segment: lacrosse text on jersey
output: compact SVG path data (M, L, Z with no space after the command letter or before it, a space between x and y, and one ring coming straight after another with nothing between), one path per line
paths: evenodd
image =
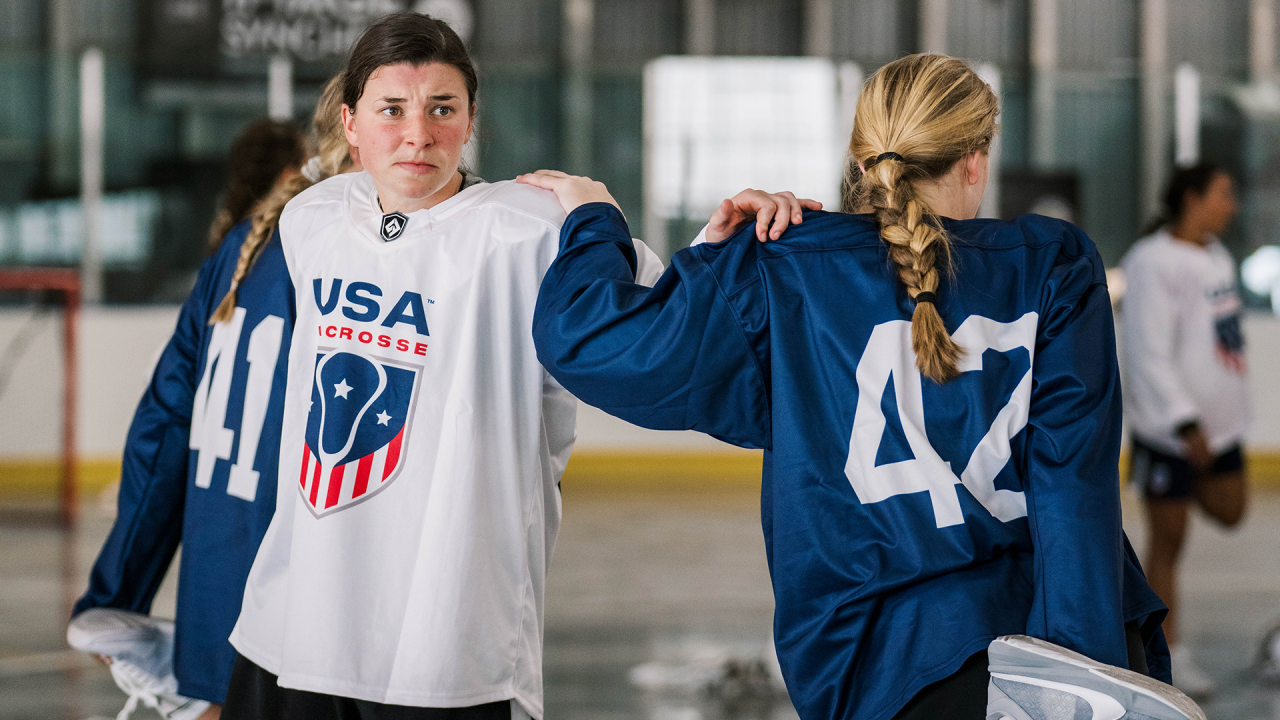
M405 290L394 303L384 296L384 290L374 283L333 278L327 281L315 277L311 282L315 306L322 318L337 312L341 319L368 324L363 327L346 323L331 324L323 323L316 326L319 337L331 340L350 340L369 347L422 356L426 354L429 344L423 340L429 335L425 306L434 304L434 300L424 299L420 293ZM412 333L411 337L403 337L407 333Z

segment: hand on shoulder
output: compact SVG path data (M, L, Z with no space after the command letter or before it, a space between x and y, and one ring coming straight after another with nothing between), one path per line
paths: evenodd
M620 208L604 184L586 177L568 175L564 172L552 170L541 170L516 177L517 182L549 190L555 193L566 213L570 213L582 205L595 202L608 203Z
M798 199L793 193L786 191L771 193L753 189L747 189L728 199L724 200L713 214L706 229L706 241L710 243L720 242L731 236L743 225L753 219L756 223L756 237L761 242L778 239L790 224L799 224L803 221L802 210L822 210L822 202L809 199Z

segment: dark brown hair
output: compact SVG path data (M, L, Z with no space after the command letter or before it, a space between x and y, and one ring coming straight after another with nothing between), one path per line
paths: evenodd
M342 77L340 74L329 81L323 91L313 117L313 130L320 154L307 163L308 170L280 178L271 191L252 211L252 226L242 246L229 290L209 320L210 325L232 320L238 300L238 289L274 232L284 208L291 199L320 179L347 172L354 169L340 119L340 97ZM308 178L308 171L314 174Z
M248 217L255 205L265 197L286 168L300 168L305 159L306 148L304 133L295 123L263 119L248 125L233 141L230 152L230 169L227 189L220 207L210 228L209 241L212 247L218 247L231 227Z
M1223 168L1213 162L1203 161L1192 167L1176 168L1166 185L1162 199L1162 211L1142 229L1141 235L1148 235L1167 225L1175 224L1181 220L1187 195L1193 192L1198 195L1203 195L1218 174L1228 175Z
M1194 166L1177 169L1168 182L1163 199L1165 217L1168 222L1178 222L1183 214L1187 194L1193 192L1200 196L1204 194L1217 174L1226 174L1219 166L1211 162L1202 162Z
M440 63L453 66L462 74L468 93L468 105L474 108L478 86L477 73L464 43L447 23L423 14L405 11L385 16L365 30L353 47L344 72L342 102L354 110L370 76L380 67L404 63L416 66L432 63Z

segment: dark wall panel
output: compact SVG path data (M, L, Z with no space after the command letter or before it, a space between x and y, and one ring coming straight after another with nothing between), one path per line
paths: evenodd
M640 68L647 60L663 55L678 54L682 51L683 9L681 0L595 0L595 36L594 55L603 67L623 67Z
M801 54L802 16L803 9L801 0L717 0L715 12L715 48L717 54L736 56L792 56Z
M916 29L914 6L899 0L862 0L856 1L837 2L834 11L833 48L837 58L857 61L868 68L876 67L914 50Z
M1059 0L1059 67L1065 71L1088 71L1101 72L1132 71L1139 53L1138 40L1138 0Z

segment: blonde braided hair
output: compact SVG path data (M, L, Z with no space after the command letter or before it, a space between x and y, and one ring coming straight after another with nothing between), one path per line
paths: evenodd
M238 288L251 269L274 232L284 208L289 201L319 180L353 170L354 166L341 122L341 97L343 78L341 72L326 85L313 117L313 130L317 138L318 156L309 161L302 172L290 174L280 178L270 192L254 209L252 216L252 226L242 246L229 290L209 320L210 325L232 320L238 298Z
M948 332L935 305L941 274L950 268L950 240L940 221L919 192L918 183L942 177L967 155L988 150L996 128L997 100L989 87L962 61L942 55L916 53L882 67L867 82L858 100L850 146L851 158L863 166L860 178L848 177L841 209L870 211L875 216L892 265L912 300L927 292L915 305L912 317L912 342L921 375L940 383L956 378L962 351Z

